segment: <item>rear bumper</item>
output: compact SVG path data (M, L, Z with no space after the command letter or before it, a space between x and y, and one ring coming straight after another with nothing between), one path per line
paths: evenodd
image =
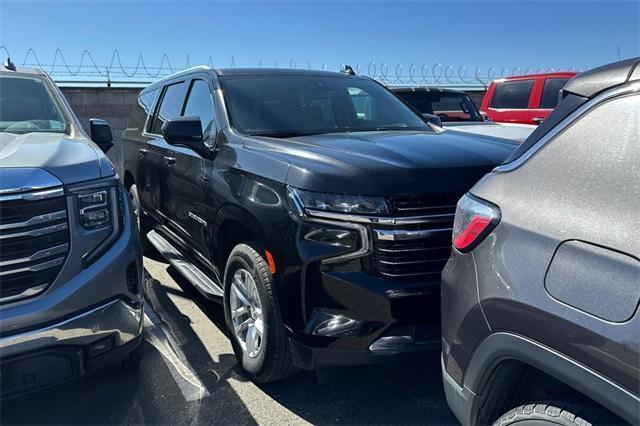
M117 299L59 322L29 331L0 338L0 366L2 373L1 397L5 398L20 395L77 379L89 372L126 358L128 354L138 346L141 340L143 320L143 305L133 307L121 300Z
M449 407L462 425L467 425L472 424L472 408L477 397L469 388L459 386L447 371L444 363L444 359L441 355L441 366L445 396Z

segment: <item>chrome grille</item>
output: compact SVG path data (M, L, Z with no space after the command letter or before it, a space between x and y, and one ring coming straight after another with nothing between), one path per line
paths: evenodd
M435 215L440 214L455 213L456 204L463 194L458 192L447 192L445 193L433 194L422 196L411 195L395 197L390 198L392 212L397 215Z
M420 215L420 220L397 226L374 226L373 231L373 241L372 264L374 272L388 279L398 281L413 281L438 280L451 252L451 236L457 200L462 195L455 193L446 193L421 197L411 196L391 199L394 212L398 215Z
M61 269L70 248L66 199L61 188L50 190L0 196L0 304L36 295L44 290L54 281Z

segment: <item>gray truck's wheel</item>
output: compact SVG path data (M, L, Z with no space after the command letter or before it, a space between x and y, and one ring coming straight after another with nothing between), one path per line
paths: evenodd
M529 404L520 406L509 411L497 420L493 426L501 426L516 425L520 426L547 425L578 426L605 425L618 424L619 420L605 412L596 408L584 407L574 405L564 408L560 408L563 404L553 405L546 403L538 403L536 404Z
M232 251L227 262L224 279L224 302L225 318L234 351L240 365L254 380L264 383L276 381L294 374L296 370L292 363L290 348L282 322L274 288L273 277L266 261L263 256L264 250L258 242L249 242L236 246Z

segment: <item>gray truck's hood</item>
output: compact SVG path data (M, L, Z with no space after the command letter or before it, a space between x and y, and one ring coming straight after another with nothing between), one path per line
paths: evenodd
M83 138L71 138L66 135L58 133L38 133L16 134L1 132L0 137L0 168L39 168L45 170L66 184L96 179L114 174L114 169L102 151L91 142Z

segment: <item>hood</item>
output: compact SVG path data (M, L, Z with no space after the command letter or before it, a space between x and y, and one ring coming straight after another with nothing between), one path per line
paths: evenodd
M72 138L66 135L58 133L36 133L16 134L1 132L0 137L0 168L38 168L43 169L60 180L64 184L79 182L113 175L115 171L109 161L101 150L90 141L83 138Z
M476 123L468 122L459 122L461 123L449 124L445 123L445 129L449 129L481 135L516 141L522 143L533 131L538 126L523 124L503 124L487 122L480 122Z
M466 191L482 176L507 158L517 146L515 142L457 132L446 132L439 133L424 131L386 131L382 132L361 132L315 135L283 139L263 138L252 138L244 142L247 148L267 150L286 157L291 166L287 178L287 184L303 189L314 191L371 195L389 195L422 194L449 191Z

